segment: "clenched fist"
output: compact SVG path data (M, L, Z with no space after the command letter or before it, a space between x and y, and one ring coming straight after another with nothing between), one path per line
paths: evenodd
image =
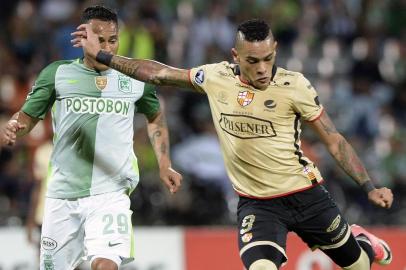
M368 199L374 204L383 208L390 208L393 202L393 195L391 190L385 187L382 188L376 189L375 189L369 192L368 195Z
M0 140L1 146L5 145L9 145L11 146L15 144L17 137L17 132L22 129L23 129L27 126L25 125L20 123L16 120L12 119L14 120L9 120L6 125L1 128L0 133Z

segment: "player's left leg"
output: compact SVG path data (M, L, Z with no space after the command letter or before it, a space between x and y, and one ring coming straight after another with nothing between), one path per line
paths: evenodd
M92 270L117 270L121 264L127 263L133 260L133 234L131 220L132 211L130 209L130 200L127 194L123 191L119 191L90 197L91 199L88 205L89 212L85 222L85 244L87 251L87 258L90 259Z
M370 260L377 263L381 265L386 265L391 263L392 259L392 253L390 248L388 244L384 241L366 230L360 226L353 224L351 227L352 233L362 248L368 253Z
M371 263L367 254L360 246L351 232L351 228L340 212L337 206L331 198L329 194L324 187L320 186L296 195L294 199L299 202L298 213L295 225L293 229L308 245L313 250L318 248L326 254L338 265L343 269L360 270L369 270Z
M341 242L334 245L320 246L319 249L323 251L327 255L338 265L342 267L342 269L353 270L370 270L371 262L369 256L358 244L355 238L350 234L348 238L344 238Z

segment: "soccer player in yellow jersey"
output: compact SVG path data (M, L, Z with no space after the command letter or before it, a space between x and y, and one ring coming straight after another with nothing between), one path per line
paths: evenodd
M234 188L240 196L238 211L240 256L247 270L275 270L287 261L286 248L286 236L289 231L294 231L312 248L319 248L344 269L369 270L372 263L389 264L392 258L391 251L385 242L356 225L349 226L325 188L320 184L323 180L315 164L304 155L300 147L301 122L305 122L313 128L342 169L366 192L370 201L383 208L390 208L393 200L392 191L387 188L375 188L362 163L345 138L337 131L318 98L316 90L301 73L289 71L275 65L277 44L266 22L259 20L250 20L239 25L236 35L235 47L231 50L235 64L224 62L205 65L189 70L174 68L154 61L131 59L110 54L101 50L95 36L88 25L81 25L74 34L73 45L84 47L85 54L108 66L139 80L160 85L168 85L191 88L208 96L214 123L220 140L226 167Z

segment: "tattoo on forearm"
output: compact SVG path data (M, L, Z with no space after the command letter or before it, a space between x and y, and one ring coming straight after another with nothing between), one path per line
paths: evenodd
M124 58L113 57L112 61L110 66L114 69L115 69L123 73L132 77L137 77L137 71L139 66L137 62L133 60Z
M167 147L165 142L164 141L161 145L160 149L161 153L162 154L166 154L167 150Z
M169 158L169 144L167 128L167 124L163 113L159 113L150 123L148 129L150 140L159 163L161 164L162 160L166 162Z
M354 179L360 185L364 183L370 179L366 170L363 164L359 158L350 144L343 138L339 142L338 151L335 156L340 165L346 173Z
M188 71L174 68L155 61L150 60L132 59L118 56L114 56L109 66L135 79L157 85L173 86L177 86L186 88L193 87L189 80Z
M153 133L152 134L150 138L151 142L153 145L155 147L158 136L159 138L162 134L163 133L159 130L157 130Z

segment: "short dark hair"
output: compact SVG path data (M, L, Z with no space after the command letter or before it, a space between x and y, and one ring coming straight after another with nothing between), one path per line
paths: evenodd
M245 40L250 42L261 41L265 40L269 36L273 37L272 33L269 26L264 20L256 19L252 19L243 22L239 25L237 31L242 33Z
M92 19L96 19L104 21L112 21L116 23L117 24L118 23L117 14L116 12L109 8L100 5L97 5L88 7L83 11L82 16L82 22L85 23L89 22Z

